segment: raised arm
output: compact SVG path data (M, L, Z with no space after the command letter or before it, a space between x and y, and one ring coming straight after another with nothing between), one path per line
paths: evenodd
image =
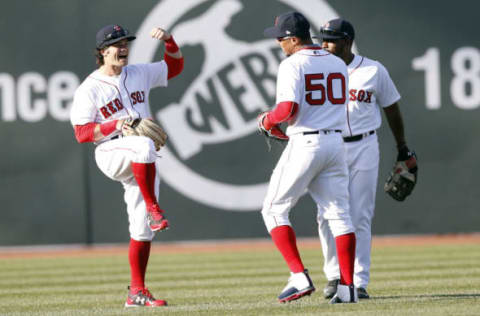
M184 67L184 59L181 51L175 41L172 35L166 31L158 27L153 29L150 33L151 37L165 42L165 50L164 59L168 67L168 80L176 76L181 73Z

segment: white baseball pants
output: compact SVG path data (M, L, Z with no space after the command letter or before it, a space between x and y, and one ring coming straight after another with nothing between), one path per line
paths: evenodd
M369 282L370 276L371 254L371 225L374 214L376 191L377 187L379 160L379 148L377 135L373 134L359 141L355 142L345 143L349 173L349 199L351 219L355 228L356 240L356 254L354 274L354 284L358 287L366 288ZM324 220L320 220L319 225L319 234L322 245L322 249L324 257L324 271L328 280L340 279L340 275L338 261L336 255L336 249L335 240L328 228L328 224Z
M98 145L95 151L95 158L98 167L105 175L113 180L122 183L124 190L124 199L127 206L127 210L129 222L129 227L130 237L135 240L142 241L152 241L155 235L151 230L147 221L146 205L138 185L133 175L131 168L131 163L156 163L155 194L158 200L160 180L158 170L158 161L153 141L150 138L142 136L129 136L108 141Z
M287 225L291 226L289 215L290 210L296 203L300 197L308 191L317 205L317 222L320 218L327 221L334 236L350 233L354 231L348 208L348 175L343 141L339 133L321 134L306 135L300 134L292 135L277 164L272 174L262 210L263 219L269 232L277 226Z

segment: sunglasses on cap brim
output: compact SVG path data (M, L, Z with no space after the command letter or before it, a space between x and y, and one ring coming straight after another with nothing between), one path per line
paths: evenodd
M320 31L321 34L326 36L328 37L324 39L326 40L331 39L333 40L336 39L341 39L346 38L350 39L350 35L347 33L329 29L327 28L321 28Z
M119 38L128 35L128 31L123 29L119 30L116 30L113 32L105 35L105 41L107 41Z
M281 42L287 39L289 39L293 37L291 36L286 36L284 37L278 37L275 39L279 42Z

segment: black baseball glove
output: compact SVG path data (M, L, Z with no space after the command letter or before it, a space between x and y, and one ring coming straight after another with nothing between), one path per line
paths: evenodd
M418 172L417 157L414 151L410 151L406 145L400 149L394 166L384 186L384 191L397 201L404 201L412 192L416 184Z

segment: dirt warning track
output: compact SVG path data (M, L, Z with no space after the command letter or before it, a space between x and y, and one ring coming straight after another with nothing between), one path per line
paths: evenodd
M100 244L91 246L81 245L59 245L10 247L0 247L0 259L18 258L47 257L90 256L115 255L122 255L127 254L128 244ZM153 242L152 249L152 253L176 253L209 252L252 251L273 250L274 246L270 239L242 239L240 240L218 240L196 241L174 242ZM454 244L480 244L480 233L474 233L470 234L453 234L431 235L379 236L374 236L372 242L374 248L396 246L418 246ZM316 238L298 238L298 244L300 249L307 249L320 248L320 241Z

